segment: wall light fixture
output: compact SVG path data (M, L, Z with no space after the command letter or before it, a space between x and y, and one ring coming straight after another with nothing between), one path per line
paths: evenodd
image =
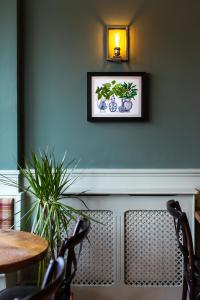
M107 26L107 60L110 61L115 62L119 62L128 61L129 37L129 33L128 26L124 26L118 25L120 26L112 25L111 26Z

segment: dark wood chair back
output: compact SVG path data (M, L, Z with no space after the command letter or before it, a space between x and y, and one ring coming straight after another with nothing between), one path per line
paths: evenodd
M65 271L65 264L64 259L63 257L59 257L55 260L51 260L48 267L44 277L43 282L39 291L34 294L30 295L22 299L25 300L56 300L56 293L63 283Z
M76 274L78 263L79 258L81 253L83 241L87 236L89 232L90 228L90 221L87 219L83 219L79 218L76 223L73 234L71 237L66 237L64 241L63 241L59 252L59 256L64 257L66 256L66 263L65 276L64 283L61 290L60 295L56 297L58 297L58 299L63 299L68 300L70 299L71 291L71 283L74 278Z
M195 273L196 269L195 264L195 258L194 254L192 237L190 228L187 216L182 210L178 201L173 200L169 200L167 203L167 209L169 213L173 216L174 220L175 230L178 243L180 249L183 255L184 264L183 285L183 292L182 299L185 300L187 297L187 290L188 292L191 300L195 299L200 299L198 298L197 298L196 289L196 282Z

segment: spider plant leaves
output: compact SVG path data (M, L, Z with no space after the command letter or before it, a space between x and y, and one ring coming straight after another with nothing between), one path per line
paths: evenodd
M69 189L74 183L78 177L74 175L74 171L77 165L75 161L71 160L67 162L65 153L61 160L57 161L53 151L46 150L48 151L42 151L38 153L32 152L30 161L25 163L25 168L22 168L22 166L18 165L21 176L23 180L23 185L4 175L0 176L0 181L5 184L20 188L23 191L33 196L33 200L29 209L21 218L21 222L23 226L32 221L31 231L45 238L49 243L50 257L55 257L57 252L58 246L61 242L63 233L67 232L71 220L76 220L77 216L87 217L87 215L71 206L67 202L67 198L73 198L73 194L71 195L66 195ZM75 194L74 198L80 200L83 205L87 208L83 200L79 198L80 194Z

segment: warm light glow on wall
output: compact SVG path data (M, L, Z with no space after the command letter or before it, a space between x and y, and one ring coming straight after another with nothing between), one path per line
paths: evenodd
M126 26L107 26L107 60L112 61L120 61L118 62L124 61L128 61L128 27Z

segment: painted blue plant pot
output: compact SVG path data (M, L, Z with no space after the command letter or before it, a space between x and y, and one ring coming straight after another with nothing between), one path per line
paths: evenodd
M132 108L133 104L131 100L121 99L121 106L119 108L119 112L123 112L121 113L126 112L130 112L130 111Z
M130 111L132 108L133 104L131 100L125 100L124 103L125 110L126 112L130 112Z
M103 101L102 99L98 105L99 110L100 108L100 111L104 111L104 113L107 108L106 102L103 98Z
M113 97L112 95L110 100L112 101L109 103L109 108L110 112L115 112L117 109L117 104L115 100L115 96L113 94Z

